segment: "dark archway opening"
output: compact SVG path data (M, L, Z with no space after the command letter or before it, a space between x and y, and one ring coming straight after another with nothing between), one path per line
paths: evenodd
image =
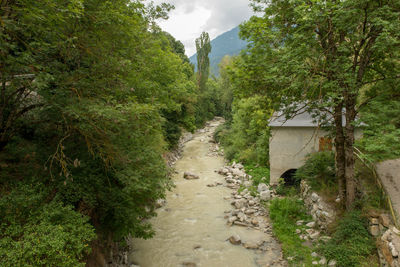
M283 178L285 187L286 186L297 186L301 183L300 182L297 178L296 180L295 174L297 170L298 169L290 169L281 175L281 178Z

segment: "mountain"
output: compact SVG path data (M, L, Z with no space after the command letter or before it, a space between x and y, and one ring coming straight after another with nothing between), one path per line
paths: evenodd
M219 70L218 65L221 60L226 54L231 56L239 54L239 52L245 48L247 44L247 42L240 39L238 33L239 35L239 25L231 30L224 33L220 35L211 41L211 47L212 47L210 55L209 53L210 63L210 74L214 74L215 76L219 76ZM194 64L197 71L197 54L192 55L190 58L190 62Z

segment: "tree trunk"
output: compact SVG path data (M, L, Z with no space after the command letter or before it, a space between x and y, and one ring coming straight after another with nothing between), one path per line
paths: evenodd
M354 124L356 115L355 106L355 96L350 94L345 96L346 106L346 117L345 136L346 134L345 143L345 168L346 190L346 209L348 210L352 209L355 199L356 192L355 169L354 146L355 137L354 134L355 129Z
M346 161L345 152L345 140L342 115L343 103L339 103L341 104L336 105L334 112L335 130L335 158L336 176L338 180L339 197L342 204L345 197L346 192L345 183L345 159Z

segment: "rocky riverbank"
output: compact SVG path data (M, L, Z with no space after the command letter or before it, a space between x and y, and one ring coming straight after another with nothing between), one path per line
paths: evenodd
M246 174L241 164L226 166L222 156L223 152L213 139L213 134L217 126L224 122L221 118L208 123L205 128L198 131L193 135L193 139L185 144L182 157L174 165L175 171L174 180L176 187L167 194L166 201L160 202L160 207L157 212L158 216L151 221L156 234L152 239L146 240L132 239L132 252L128 260L132 263L142 266L250 266L256 267L267 266L287 266L282 256L282 251L280 245L273 236L268 216L268 212L264 207L263 201L274 196L267 185L260 185L259 192L253 192L240 186L252 184L251 177Z

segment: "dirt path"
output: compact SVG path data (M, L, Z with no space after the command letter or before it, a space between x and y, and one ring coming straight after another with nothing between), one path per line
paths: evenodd
M381 162L376 165L377 173L381 180L383 185L388 193L393 205L393 208L395 212L397 217L398 223L400 223L400 165L400 158L395 160L389 160Z
M216 145L211 142L214 129L223 121L215 120L208 123L207 127L195 134L193 140L186 143L182 157L175 165L177 173L174 178L176 186L173 190L167 194L167 204L158 210L158 216L151 221L155 230L156 234L151 240L142 240L136 239L132 241L133 251L130 256L131 260L142 267L193 266L221 267L274 266L282 266L280 245L274 240L267 228L239 226L235 225L231 226L227 224L227 216L234 208L231 204L234 190L230 189L223 176L216 172L224 165L224 158L216 151ZM227 240L234 235L240 236L242 243L251 244L263 244L262 249L254 248L247 249L241 245L233 245ZM199 179L187 180L183 178L183 172L190 172L199 176Z

